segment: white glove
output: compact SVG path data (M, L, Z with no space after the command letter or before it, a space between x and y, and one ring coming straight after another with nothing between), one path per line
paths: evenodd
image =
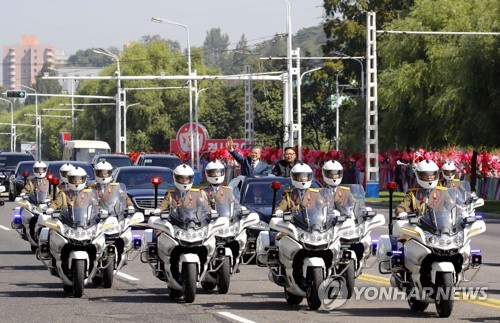
M154 214L152 215L159 216L161 212L162 211L158 208L155 208L157 209L154 209L152 213Z
M284 212L281 210L276 210L275 215L278 217L282 217L282 216Z
M401 212L395 217L399 220L403 220L408 218L408 216L407 212Z
M48 215L52 215L54 211L54 209L52 208L47 208L49 209L45 210L45 213Z

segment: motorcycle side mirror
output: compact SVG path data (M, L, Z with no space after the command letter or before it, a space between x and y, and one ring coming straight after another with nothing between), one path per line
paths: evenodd
M168 220L169 218L170 213L167 211L163 211L165 212L160 213L160 219L164 220Z
M372 218L376 216L376 211L368 210L365 212L365 216L368 218Z
M28 201L29 200L29 196L27 195L23 195L22 198L24 201Z
M464 221L464 224L471 224L475 222L476 222L476 217L474 216L472 217L465 217L463 221Z
M282 217L284 221L288 221L288 222L292 221L293 217L291 213L292 212L285 212L284 214L283 212L283 217Z
M246 216L250 214L250 209L249 211L246 207L242 206L241 209L241 214L242 216Z
M210 215L210 219L213 220L215 220L219 218L219 214L214 210L212 210Z
M409 219L409 223L414 225L418 225L420 223L420 219L417 217L410 217Z
M337 216L336 219L337 222L342 222L346 221L347 217L344 215L339 215L341 216Z
M478 198L478 199L474 201L474 208L478 208L479 207L484 206L484 199L482 198Z
M107 211L103 209L102 208L99 212L100 219L106 219L109 215L108 211Z

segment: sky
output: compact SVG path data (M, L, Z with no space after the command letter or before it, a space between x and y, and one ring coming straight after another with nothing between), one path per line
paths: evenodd
M126 42L138 40L145 35L159 35L163 38L178 41L183 49L187 46L186 28L169 24L162 24L151 22L151 17L158 17L180 23L188 27L191 46L202 46L208 30L212 28L220 28L222 33L228 34L231 45L232 49L244 33L250 45L270 38L277 33L285 33L287 29L287 13L285 0L253 0L249 1L233 0L91 0L78 1L58 0L10 0L10 5L3 4L2 16L0 20L0 47L21 43L21 35L38 35L39 44L47 44L63 50L68 55L72 55L78 50L99 47L105 48L114 47L121 49ZM290 18L293 35L300 29L320 25L323 21L323 0L290 0Z

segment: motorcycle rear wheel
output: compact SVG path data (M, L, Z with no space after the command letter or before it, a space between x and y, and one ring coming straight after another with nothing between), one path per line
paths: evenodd
M194 302L196 296L197 274L197 267L196 263L184 263L183 267L184 289L184 297L185 303L190 303Z
M409 297L407 301L408 301L408 304L411 310L415 312L422 312L426 310L429 304L418 300L412 297Z
M318 267L311 268L311 273L309 278L310 280L310 285L307 289L307 300L309 308L313 310L317 310L321 305L321 301L319 298L319 293L318 293L320 285L323 280L323 273L322 268Z
M449 317L452 312L454 304L454 298L453 300L454 292L453 275L449 272L445 273L439 273L436 278L437 293L436 296L435 304L437 312L440 317Z
M303 301L303 297L301 296L296 295L292 294L285 289L287 288L284 288L285 296L285 298L288 304L294 305L298 305Z
M73 260L73 264L72 268L73 274L73 296L77 298L81 298L83 294L84 289L85 271L85 260L81 259L75 259L77 260Z
M219 278L218 287L217 285L219 294L227 294L230 284L230 262L228 257L226 257L223 262L221 267L218 272Z
M204 281L202 281L201 284L202 288L207 291L211 291L215 288L217 284L215 283Z
M183 293L181 290L169 289L169 297L176 300L182 297Z
M115 261L114 257L110 258L109 256L107 259L103 260L103 266L107 266L106 267L103 272L103 287L106 288L111 288L113 283L114 273L114 269Z

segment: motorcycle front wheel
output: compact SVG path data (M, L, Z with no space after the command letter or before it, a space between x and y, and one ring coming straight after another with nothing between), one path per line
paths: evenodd
M449 317L453 309L454 303L454 293L453 274L449 272L438 274L436 278L436 283L437 291L435 303L437 312L440 317Z
M323 280L323 272L321 267L315 267L311 269L309 286L307 289L307 300L309 308L313 310L317 310L321 305L321 301L318 294L319 288Z
M341 265L340 270L342 271L343 269L347 267L343 275L346 284L347 294L346 298L349 299L352 297L355 284L355 262L352 258L347 265Z
M77 260L73 260L72 272L73 276L73 296L77 298L81 298L83 294L84 289L85 271L85 260L81 259L75 259Z
M106 288L111 288L113 283L114 273L114 269L115 261L114 257L109 257L104 260L103 261L103 267L107 268L104 268L103 277L103 287Z
M229 290L230 280L230 262L228 257L226 257L223 262L221 267L218 272L219 278L218 286L218 290L220 294L227 294L228 290Z
M197 274L197 263L183 263L183 273L184 285L184 299L185 303L190 303L194 302L196 296Z

